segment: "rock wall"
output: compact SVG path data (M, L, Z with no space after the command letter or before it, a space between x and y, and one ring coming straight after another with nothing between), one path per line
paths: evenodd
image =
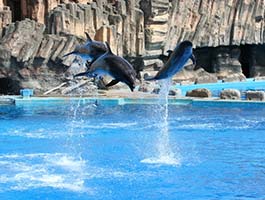
M174 48L178 42L188 39L193 42L198 65L218 78L228 80L234 73L241 80L243 74L248 77L259 76L265 76L265 62L263 58L265 34L264 32L265 0L195 0L191 1L175 0L40 0L36 1L28 0L0 0L0 52L0 78L8 77L21 84L20 87L33 87L42 92L55 86L67 78L70 72L70 67L74 59L73 56L63 60L62 54L71 51L77 43L84 42L84 32L88 32L91 36L97 40L109 42L114 52L127 58L135 63L135 67L143 69L143 65L156 70L164 64L159 56L168 50ZM196 82L197 75L193 76L189 67L178 75L175 79L183 80L188 79Z
M69 66L72 64L74 58L70 57L63 59L62 56L67 53L73 50L76 45L83 41L72 35L64 35L58 36L56 35L44 34L45 26L32 20L27 19L22 21L13 23L6 27L4 36L0 39L0 79L9 78L9 81L18 84L15 88L34 88L36 93L37 94L41 94L48 89L55 87L67 79ZM17 90L12 92L18 92Z
M139 9L138 2L134 0L98 0L94 1L90 0L40 0L36 1L28 0L21 0L18 4L17 0L8 0L4 5L8 5L13 8L13 12L20 7L20 11L21 15L18 20L22 20L28 18L34 20L40 23L46 24L48 34L53 34L57 35L61 33L71 34L85 37L85 32L88 32L93 37L98 40L109 42L116 53L120 55L134 56L145 55L144 15L143 11ZM15 17L14 22L19 17ZM14 16L17 13L13 13Z
M247 58L247 63L243 63L249 66L249 73L251 77L255 77L264 76L265 74L265 56L264 58L265 52L265 46L263 45L251 45L247 46L250 47L244 53L249 55L244 58Z
M48 12L60 4L60 0L41 0L37 1L27 0L21 0L21 19L29 18L41 23L45 24L45 16L48 15Z
M197 66L202 67L208 71L216 74L218 78L222 80L224 78L234 73L240 73L242 72L241 63L239 62L240 52L240 48L236 46L232 46L228 47L224 46L220 46L220 47L213 48L206 47L208 48L199 48L195 50L195 55L197 59Z
M4 6L4 4L3 0L0 0L0 35L2 35L2 29L6 26L12 22L12 14L10 8L8 6Z
M80 36L85 37L85 32L88 32L94 39L102 41L108 41L112 47L113 51L119 55L136 56L143 55L145 50L144 25L143 11L137 8L134 1L126 1L121 0L117 1L112 1L115 3L108 3L105 1L99 1L86 4L75 4L77 3L62 4L50 12L48 19L47 32L51 34L59 34L63 32Z
M169 16L169 25L170 29L167 33L168 40L164 42L166 48L172 48L172 43L174 44L184 39L189 39L198 47L211 47L246 44L263 44L265 39L264 30L264 0L259 0L255 1L249 0L212 0L208 1L204 0L184 1L178 0L173 0Z
M259 0L255 1L249 0L195 0L191 1L175 0L69 0L40 0L36 1L28 0L21 0L21 19L29 18L41 23L47 23L49 33L56 33L62 31L81 36L84 36L84 31L88 31L93 36L97 34L99 39L111 37L116 40L121 34L124 40L127 38L126 34L135 36L129 36L129 41L136 43L146 44L147 55L158 55L163 50L173 49L179 41L187 39L192 41L196 47L211 47L235 45L248 44L263 44L265 39L264 28L264 18L265 0ZM18 0L1 0L0 5L10 5ZM144 41L136 41L137 35L139 39ZM140 48L144 50L145 46ZM139 54L144 54L144 51Z
M212 73L216 73L217 77L221 79L226 77L233 73L237 73L243 76L242 71L247 77L260 76L264 76L265 63L259 54L260 50L264 50L264 43L265 39L264 28L265 27L264 18L265 0L254 1L248 0L209 0L211 1L201 0L186 1L178 0L166 1L158 0L142 0L140 3L141 8L144 12L145 17L146 47L147 56L152 55L158 55L165 52L169 49L174 49L175 45L181 41L186 40L191 40L196 48L196 53L199 66ZM153 59L153 63L157 63L157 59ZM247 58L242 59L241 53ZM254 49L260 49L257 51Z

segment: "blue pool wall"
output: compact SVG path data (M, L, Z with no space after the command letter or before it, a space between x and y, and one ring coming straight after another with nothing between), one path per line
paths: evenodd
M178 84L174 86L176 88L181 90L182 94L182 96L185 96L187 91L194 90L192 89L204 88L208 89L212 92L212 96L215 97L219 97L222 90L227 89L236 89L240 91L241 93L241 98L244 99L245 99L245 95L246 91L256 90L261 91L265 91L265 81L263 80L259 81L252 78L250 78L245 81L241 82L224 82L220 81L216 83L197 84L187 85L180 85Z
M112 106L132 104L160 104L159 98L100 98L87 98L89 97L81 98L45 98L33 97L29 99L23 99L19 98L15 99L15 106L24 107L35 107L51 105L58 104L56 105L65 104L76 104L78 101L80 105L93 104L103 106ZM243 107L256 108L261 108L265 106L265 102L260 101L260 102L255 101L237 100L226 100L206 99L184 98L183 99L171 98L170 97L169 102L170 105L184 106L203 107L222 107L226 108L229 107L233 108L235 107L239 108Z

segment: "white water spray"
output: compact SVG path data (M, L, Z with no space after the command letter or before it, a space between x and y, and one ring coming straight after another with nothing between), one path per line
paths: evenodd
M80 160L82 160L81 155L81 146L80 141L83 136L82 132L77 128L81 125L82 125L83 121L79 114L81 111L81 104L82 92L80 92L79 97L77 101L73 101L71 104L69 116L68 129L67 142L66 140L65 148L67 148L67 151L75 155L72 156L78 156Z
M171 165L179 165L180 161L179 156L175 154L172 150L170 142L169 128L168 117L168 95L171 85L171 79L160 80L160 96L159 100L160 100L157 110L157 119L159 122L159 126L157 127L159 132L158 139L155 146L156 150L156 155L153 157L144 159L140 162L152 164Z
M81 128L84 123L84 118L83 120L82 115L84 111L84 106L82 105L83 101L82 99L84 94L85 89L82 88L86 86L85 85L79 86L81 82L77 82L73 80L73 81L70 82L70 88L76 88L70 92L72 93L69 93L69 97L73 97L73 95L78 95L78 99L74 100L72 100L69 115L68 129L68 133L67 140L65 146L70 153L77 155L82 160L81 156L82 148L81 141L84 136ZM80 63L73 63L71 67L72 69L72 74L77 74L80 70L80 68L86 69L84 65L86 64L82 63L83 66L80 66ZM96 93L97 95L97 90Z

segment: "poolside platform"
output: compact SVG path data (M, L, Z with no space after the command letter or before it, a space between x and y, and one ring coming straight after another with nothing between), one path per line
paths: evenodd
M150 97L146 98L127 98L129 97L124 98L118 97L120 98L114 97L96 97L98 98L90 97L33 97L25 99L18 97L14 97L15 105L19 106L24 105L29 105L52 104L58 104L75 103L79 102L82 104L86 104L86 103L90 104L105 105L117 105L140 104L161 104L161 100L157 97L156 98ZM235 100L221 100L217 98L205 98L201 99L197 98L188 98L168 98L168 105L190 106L199 107L242 107L265 107L265 102L259 101Z
M10 105L15 104L15 99L14 98L6 97L0 97L0 105Z
M182 93L182 97L176 96L168 96L168 104L181 105L204 106L210 107L208 106L232 106L230 107L239 106L249 106L253 107L260 106L265 107L265 101L249 101L244 99L244 95L246 91L251 91L255 90L264 91L265 89L265 80L260 80L248 79L244 82L232 82L224 83L220 82L216 83L201 84L183 85L176 85L172 87L180 89ZM157 104L162 103L158 94L140 92L138 91L131 92L126 89L117 89L115 90L99 90L97 95L83 96L84 95L72 96L40 96L28 97L24 98L21 96L0 96L0 105L7 105L14 104L19 105L23 104L54 103L65 103L77 101L88 102L92 103L95 102L103 104L123 105L128 104ZM223 89L235 89L239 90L242 94L242 100L221 100L218 96ZM203 98L185 97L186 92L197 88L204 88L208 89L213 93L213 97L209 98Z

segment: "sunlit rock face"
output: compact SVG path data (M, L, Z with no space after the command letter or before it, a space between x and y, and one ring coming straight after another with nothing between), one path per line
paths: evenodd
M3 27L4 27L11 23L12 21L12 14L10 8L7 6L5 6L3 0L0 0L0 30L2 35L2 31Z
M146 52L154 56L165 52L169 49L173 49L177 43L183 40L188 40L192 41L197 50L197 54L198 64L209 72L215 73L219 79L225 78L233 73L240 75L249 77L265 75L264 70L265 64L259 55L264 48L263 45L265 37L264 32L264 15L265 1L233 0L228 1L220 0L214 0L206 1L200 0L188 1L174 0L170 1L152 0L140 1L140 7L144 10L145 24ZM241 54L242 48L245 59ZM257 47L258 51L254 52ZM242 63L244 65L242 70Z
M74 57L62 58L66 52L72 51L77 44L85 42L85 31L93 38L100 41L108 41L114 53L125 57L131 61L137 60L134 65L137 70L145 70L147 64L149 72L159 69L165 61L160 56L170 49L174 49L177 43L184 40L192 41L197 59L197 68L191 67L189 62L185 69L172 80L178 81L203 82L209 80L214 81L218 79L229 81L234 79L243 80L247 77L265 76L264 44L264 17L265 1L235 0L195 0L191 1L175 0L35 0L0 0L0 77L7 77L15 80L25 87L35 87L40 93L61 83L71 76L72 71L70 67L75 59ZM199 66L205 70L205 78L198 80Z
M61 59L63 55L73 50L74 46L80 43L76 37L71 35L56 35L44 34L45 30L45 26L32 20L27 19L19 22L12 23L5 28L5 33L1 40L0 47L0 78L8 77L14 81L19 82L21 87L26 88L34 88L36 92L42 93L48 88L56 86L66 79L68 66L70 66L74 58Z
M92 36L98 39L118 40L123 42L124 49L120 49L121 53L136 55L145 55L146 51L148 55L157 55L163 51L174 48L177 43L186 39L192 41L195 47L211 47L250 44L263 44L264 40L264 0L259 1L241 0L231 0L227 1L223 0L212 0L208 1L202 0L187 1L177 0L78 0L39 0L35 1L29 0L0 0L0 7L9 6L13 12L13 20L19 20L29 18L41 23L46 24L48 33L54 34L65 32L80 36L84 36L85 31L89 32ZM19 15L14 19L14 15Z
M114 52L120 55L134 56L143 55L145 50L144 29L144 23L143 12L132 4L127 3L124 1L117 1L114 3L106 3L104 0L87 4L77 4L73 3L60 5L50 12L49 17L48 15L47 31L52 34L59 34L62 32L73 34L81 37L85 37L85 32L89 33L91 37L101 41L108 41L112 47L113 51Z

